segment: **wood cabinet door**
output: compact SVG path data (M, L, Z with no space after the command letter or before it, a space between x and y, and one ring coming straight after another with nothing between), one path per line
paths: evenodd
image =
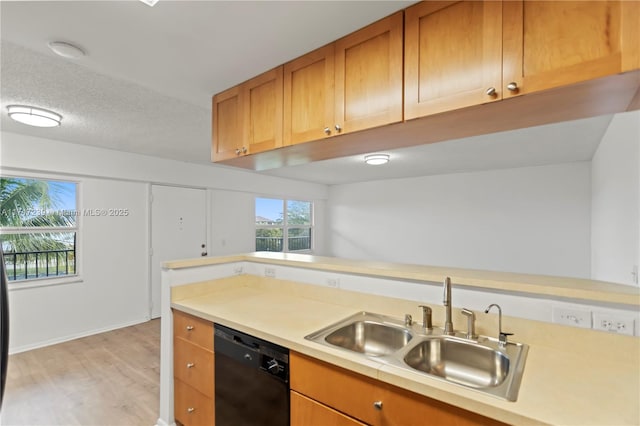
M551 88L614 74L640 67L638 52L640 42L639 15L640 4L636 1L527 1L504 1L504 47L503 94L504 98ZM505 87L511 83L517 84L517 90L511 91Z
M214 367L214 353L186 341L177 337L174 340L174 352L173 357L174 377L189 385L210 398L214 398L214 380L215 376Z
M290 145L320 139L327 136L324 129L329 129L330 134L333 134L334 122L334 44L330 44L284 65L284 145Z
M337 411L302 395L294 391L291 391L290 404L290 426L365 426L365 424L360 422Z
M380 426L415 426L438 425L475 426L505 425L503 423L453 406L388 384L380 383L383 393L381 398L382 402Z
M379 401L380 392L376 380L318 360L290 351L290 389L366 423L374 425L379 423L380 411L374 407L374 402Z
M244 140L243 127L241 86L236 86L213 96L212 117L213 126L212 137L212 161L221 161L238 156L236 150L242 149Z
M283 111L283 67L281 66L243 83L243 104L245 144L250 154L282 147Z
M502 78L502 3L498 1L426 1L408 8L405 12L405 120L441 112L499 100ZM495 88L495 95L486 93L491 88Z
M174 407L175 415L175 419L185 426L212 426L215 422L215 403L213 399L207 397L178 379L174 379L174 396L175 402Z
M335 120L332 131L337 133L356 131L401 121L403 116L403 12L399 12L337 41L335 45Z

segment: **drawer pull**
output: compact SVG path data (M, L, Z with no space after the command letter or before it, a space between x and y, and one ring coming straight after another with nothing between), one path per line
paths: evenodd
M194 330L194 326L188 325L190 326L186 326L186 330L189 331L190 331Z
M186 366L188 368L192 368L196 365L193 363L187 363Z
M374 408L377 410L382 410L383 405L382 401L375 401L373 404Z
M188 407L190 408L187 408L187 412L190 414L194 412L195 410L196 409L192 407Z

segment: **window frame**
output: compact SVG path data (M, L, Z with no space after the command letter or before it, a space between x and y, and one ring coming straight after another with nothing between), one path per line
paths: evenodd
M8 280L8 291L55 285L69 284L83 282L81 274L82 270L82 253L81 249L82 245L82 225L81 192L82 182L77 179L70 179L63 176L59 176L41 173L31 173L24 171L17 173L1 173L0 178L9 178L35 180L40 180L50 182L61 182L75 184L75 208L70 210L75 211L75 226L71 227L0 227L0 235L7 234L44 233L50 232L55 233L75 233L75 273L67 275L58 275L16 280ZM4 255L5 261L8 255L5 251Z
M254 220L255 230L264 229L282 229L282 251L262 251L260 252L279 253L287 253L310 254L314 252L315 240L315 234L314 213L315 205L314 201L291 198L282 198L270 196L255 196L254 201ZM282 224L270 224L260 225L255 222L255 218L257 215L256 203L258 199L268 199L282 201L283 220ZM308 225L297 224L289 225L287 203L291 201L309 203L310 209L310 219ZM289 229L309 229L310 246L309 249L297 250L289 250ZM254 231L254 249L257 253L257 237Z

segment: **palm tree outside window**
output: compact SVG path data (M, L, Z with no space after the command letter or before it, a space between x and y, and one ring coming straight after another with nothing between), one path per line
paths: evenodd
M2 176L0 180L0 239L5 256L5 267L10 282L20 282L39 279L65 277L77 275L77 246L78 228L77 183L73 182L17 177Z

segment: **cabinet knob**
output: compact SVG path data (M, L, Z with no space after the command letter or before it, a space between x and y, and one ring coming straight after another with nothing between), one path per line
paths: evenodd
M187 363L186 366L188 368L192 368L196 365L193 363Z
M247 153L247 149L246 147L242 147L242 153L245 154Z
M343 130L342 129L340 125L338 124L336 124L335 127L336 132L339 133Z
M518 91L518 86L516 82L512 82L508 84L507 87L508 90L514 92Z
M383 402L381 401L375 401L373 404L374 408L377 410L382 410L383 404Z
M191 414L192 413L196 410L194 409L196 408L191 407L187 408L187 413Z
M325 127L324 130L323 130L326 135L330 135L331 133L331 129L329 127Z
M186 330L189 331L190 331L194 330L194 326L188 325L187 327L186 325Z
M236 155L240 155L241 151L240 149L236 149L235 152Z
M486 95L490 96L494 96L498 93L497 92L495 88L495 87L491 87L486 90Z

